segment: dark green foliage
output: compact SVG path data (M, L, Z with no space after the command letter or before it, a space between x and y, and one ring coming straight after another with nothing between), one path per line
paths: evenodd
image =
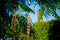
M17 36L22 34L21 33L26 35L26 23L27 25L26 18L24 16L20 16L18 17L17 18L17 23L16 21L17 27L16 25L16 30L13 30L13 26L8 26L8 25L4 28L6 31L6 35L10 36L11 37L19 37Z
M1 33L0 38L2 38L5 32L5 30L3 30L3 26L4 27L9 24L7 23L10 22L11 22L11 18L6 12L6 7L4 3L6 2L2 0L0 2L0 31L1 29L0 33L0 35Z
M53 22L53 24L50 28L49 35L49 40L60 40L60 21L59 20L55 20L51 22Z
M8 26L7 24L7 26L3 28L6 32L6 36L8 37L15 38L13 37L17 38L20 37L21 39L22 40L27 39L27 18L22 15L21 16L17 16L17 23L16 21L17 27L16 25L16 30L13 30L13 26ZM32 25L30 26L31 30L30 29L31 32L31 37L32 35ZM30 36L29 39L31 38Z
M34 12L29 7L27 7L27 5L23 5L24 6L20 5L21 3L20 4L18 3L18 0L2 0L0 1L0 28L1 28L1 33L0 34L4 35L2 33L3 30L2 27L4 27L10 23L11 24L11 19L12 19L12 16L9 15L9 11L13 13L15 9L15 11L18 9L18 5L20 5L21 7L24 7L22 9L24 9L25 11L31 12L30 11ZM24 1L21 0L20 2L22 1L23 4L25 4ZM6 12L6 9L8 9L8 13ZM25 8L26 8L26 11ZM26 7L25 7L26 6ZM1 36L1 35L0 35Z

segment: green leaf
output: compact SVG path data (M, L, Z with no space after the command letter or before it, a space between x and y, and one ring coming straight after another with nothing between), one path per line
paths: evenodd
M26 11L29 12L31 12L36 13L34 11L25 4L21 4L20 7Z
M55 5L54 6L60 10L60 4L58 5L59 4Z

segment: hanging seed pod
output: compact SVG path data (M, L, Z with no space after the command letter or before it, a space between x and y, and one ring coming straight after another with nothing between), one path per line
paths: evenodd
M16 28L16 13L14 12L13 16L12 20L13 18L13 30L17 29Z
M29 38L30 34L30 14L28 14L27 19L27 35Z

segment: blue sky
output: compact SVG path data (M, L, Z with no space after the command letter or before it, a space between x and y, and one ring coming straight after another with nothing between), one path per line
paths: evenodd
M34 15L31 11L30 14L30 16L32 20L32 22L36 22L37 20L37 10L39 9L39 5L36 5L35 9L34 6L35 5L30 5L32 6L28 6L36 13ZM43 16L43 20L45 21L46 20L51 20L55 18L51 15L47 17L47 18ZM56 12L60 17L60 10L57 9ZM19 15L22 10L21 8L20 8L19 10L21 11L18 11L18 13ZM25 14L24 11L23 14Z
M32 5L29 7L35 11L35 14L31 13L30 12L30 16L33 22L36 22L37 20L37 11L39 8L38 4L34 9L34 5ZM51 15L47 17L47 18L43 16L43 20L51 20L55 18ZM60 10L57 9L56 12L60 17Z

